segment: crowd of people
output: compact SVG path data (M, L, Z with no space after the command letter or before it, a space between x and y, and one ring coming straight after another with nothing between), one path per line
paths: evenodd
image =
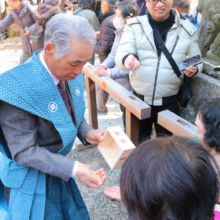
M86 187L99 188L104 184L106 177L103 168L93 172L85 165L66 156L70 151L77 136L84 145L97 144L102 141L105 130L92 128L84 118L85 105L84 100L84 77L81 70L87 61L93 64L97 53L101 64L93 70L93 74L98 76L108 76L135 95L151 107L151 116L139 122L139 145L126 160L122 168L119 187L106 187L104 193L109 197L123 202L131 220L217 220L218 213L214 210L219 201L220 135L220 97L209 97L202 100L195 111L196 137L191 140L181 137L172 137L170 132L157 123L158 113L167 109L179 115L179 94L183 81L197 76L201 73L203 64L194 65L177 72L173 63L177 63L201 53L197 43L200 17L198 12L189 15L190 0L125 0L119 2L115 0L84 0L74 1L47 0L39 1L15 0L1 0L0 10L1 14L0 33L8 29L14 22L19 26L21 37L21 50L20 65L0 75L0 215L2 219L14 219L18 220L31 219L35 220L52 219L72 219L84 220L91 219L74 179L76 176ZM108 114L108 93L97 85L98 103L97 109L99 114ZM124 127L126 128L125 107L120 105L123 116ZM151 139L153 124L157 138ZM12 9L5 17L5 5ZM7 37L8 33L4 32L2 39Z

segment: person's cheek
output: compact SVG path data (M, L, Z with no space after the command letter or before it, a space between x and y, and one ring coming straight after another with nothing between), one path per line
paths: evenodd
M204 145L204 140L203 142L204 136L204 135L199 134L198 137L199 140L202 145Z

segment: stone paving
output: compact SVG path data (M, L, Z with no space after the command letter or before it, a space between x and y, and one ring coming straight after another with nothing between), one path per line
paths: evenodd
M76 181L90 214L91 220L123 220L128 219L127 214L125 208L121 202L116 201L112 201L104 195L103 191L106 186L119 186L120 173L120 169L115 170L111 171L104 159L98 151L96 146L77 152L74 146L68 156L74 159L86 164L89 168L93 170L97 170L101 168L104 168L107 178L105 184L99 189L93 189L85 187L77 178ZM99 127L104 129L110 126L114 126L119 125L123 128L122 118L122 114L120 110L119 104L110 97L108 105L109 111L108 115L98 115L98 123ZM17 48L15 49L7 49L7 46L5 50L0 50L0 74L18 65L21 50ZM86 107L85 117L88 122L88 110ZM95 66L99 65L99 61L96 55L96 61ZM87 108L87 100L85 96L85 102Z

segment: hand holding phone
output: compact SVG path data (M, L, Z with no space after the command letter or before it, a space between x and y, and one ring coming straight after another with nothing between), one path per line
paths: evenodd
M186 60L184 60L178 64L178 66L181 72L182 71L184 70L184 72L187 77L191 77L196 74L198 70L198 66L197 65L203 62L200 55L196 55L196 56L190 58L189 56L186 56Z
M185 57L188 58L182 61L183 62L178 63L179 70L182 71L189 67L197 66L199 64L203 62L201 57L200 54L197 55L190 58L189 56Z

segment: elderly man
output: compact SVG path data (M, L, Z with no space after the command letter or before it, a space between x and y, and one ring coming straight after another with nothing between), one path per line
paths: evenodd
M161 133L164 134L171 134L157 123L157 116L158 112L168 109L178 115L178 108L177 103L179 95L178 95L184 74L189 77L194 77L200 73L202 69L202 65L187 68L179 78L172 68L166 57L161 50L156 38L156 33L161 36L162 40L175 61L177 64L183 60L188 56L190 57L201 53L197 43L197 37L196 28L191 24L189 20L183 17L174 9L172 9L173 0L146 0L148 11L147 15L134 18L128 20L115 58L116 64L121 70L130 70L130 81L136 95L151 106L151 118L140 121L140 142L143 138L150 137L152 130L152 124L154 123L157 135Z
M96 171L89 170L87 166L66 156L70 151L77 135L83 143L97 143L102 141L104 130L95 130L85 122L84 115L85 106L83 96L83 75L81 75L82 67L92 56L95 32L86 19L76 16L64 14L56 14L49 22L46 29L44 50L35 52L33 56L25 63L1 75L0 84L0 178L5 190L5 197L8 207L1 197L1 207L5 207L5 212L0 214L1 218L21 220L28 219L38 220L49 219L59 220L64 219L77 219L82 220L89 219L89 215L73 177L78 177L87 187L98 188L103 184L106 178L103 169Z

